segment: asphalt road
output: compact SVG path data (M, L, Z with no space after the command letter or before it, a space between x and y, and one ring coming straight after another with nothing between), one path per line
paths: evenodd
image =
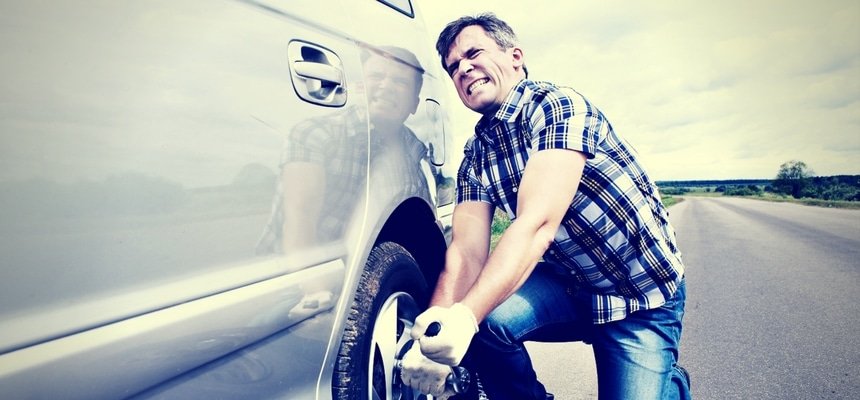
M669 209L687 267L688 297L680 361L692 374L694 399L860 399L860 211L824 208L732 198L701 198L691 197ZM538 375L558 400L596 399L596 377L590 347L578 343L566 344L529 343Z

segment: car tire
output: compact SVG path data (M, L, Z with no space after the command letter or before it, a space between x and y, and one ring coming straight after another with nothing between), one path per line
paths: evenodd
M396 243L387 242L376 245L371 252L360 280L347 321L336 363L333 381L333 397L340 400L389 399L424 399L423 395L402 384L394 367L395 359L402 356L410 339L409 333L414 319L426 306L429 296L427 283L412 255L404 248Z

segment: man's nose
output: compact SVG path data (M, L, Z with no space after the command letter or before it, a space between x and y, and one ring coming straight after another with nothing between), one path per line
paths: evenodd
M376 85L376 88L380 90L385 89L391 86L392 84L392 80L389 76L384 76L379 79Z
M471 72L473 69L474 71L474 66L467 60L462 60L458 66L458 71L457 73L462 76L464 76Z

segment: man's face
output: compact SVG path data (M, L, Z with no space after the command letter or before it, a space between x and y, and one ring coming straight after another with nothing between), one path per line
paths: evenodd
M368 106L371 119L377 122L387 121L392 124L401 124L416 110L418 103L418 95L416 85L416 73L420 73L403 63L377 55L372 55L364 64L366 73Z
M512 88L524 77L522 73L523 57L521 49L515 47L510 49L502 50L483 28L476 25L463 28L449 48L445 61L446 69L452 79L459 96L463 102L468 108L485 115L494 113L505 99Z

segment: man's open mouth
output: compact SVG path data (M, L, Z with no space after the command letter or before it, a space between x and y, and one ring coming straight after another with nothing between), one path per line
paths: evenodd
M489 78L483 78L477 80L468 86L467 90L467 94L471 95L474 89L483 85L489 83Z

